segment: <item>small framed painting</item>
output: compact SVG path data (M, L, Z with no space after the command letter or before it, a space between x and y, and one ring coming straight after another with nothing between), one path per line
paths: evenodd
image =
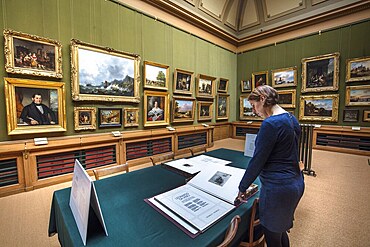
M213 116L213 102L207 101L198 101L198 121L203 121L210 120L208 121L212 120Z
M246 93L251 92L252 87L251 82L251 80L241 80L241 91L242 93Z
M74 107L74 129L77 130L92 130L96 129L96 108L94 107Z
M362 57L364 58L360 58L348 59L346 65L346 82L359 81L363 81L370 80L370 57Z
M333 94L331 95L323 95L305 96L301 96L300 100L300 104L299 119L301 120L320 121L333 122L337 122L338 120L339 94Z
M346 106L369 106L370 104L370 85L364 85L362 86L347 86L346 89Z
M366 122L370 122L370 110L364 110L363 113L363 121Z
M252 73L252 90L253 90L257 87L263 85L268 85L268 71L261 71L263 72L258 72Z
M254 114L252 105L250 103L248 100L249 93L245 95L241 95L240 98L240 120L262 120L262 118L255 114Z
M217 101L216 120L227 120L229 117L229 95L227 94L218 94L217 97Z
M198 83L196 92L196 96L199 98L211 98L213 99L215 95L215 84L216 78L210 76L199 74L198 79Z
M193 91L193 77L194 73L192 72L180 69L175 69L174 78L174 86L173 84L174 91L173 93L183 94L187 94L192 95Z
M145 113L144 121L144 125L145 127L149 126L153 126L168 125L169 123L169 96L168 92L145 91L144 92L144 115Z
M292 89L294 90L284 90L278 91L279 99L278 103L281 107L286 108L295 108L296 106L296 90Z
M324 55L302 59L302 87L301 89L302 93L309 92L334 91L338 91L339 73L339 53L330 54Z
M169 71L169 66L153 62L148 61L144 61L144 88L148 88L166 90L168 89Z
M122 125L122 108L100 108L98 109L99 123L99 128L112 127L121 127Z
M343 111L343 122L358 122L359 118L359 110L352 110L346 109L344 110Z
M124 111L124 127L134 127L139 126L139 108L125 108Z
M276 88L281 87L292 87L297 85L297 67L291 67L289 68L279 69L273 70L271 71L272 75L272 87Z
M227 79L220 78L218 88L218 90L216 91L221 92L227 93L228 92L228 88L229 80Z
M172 122L190 122L194 121L195 102L195 98L179 97L173 97L172 112Z

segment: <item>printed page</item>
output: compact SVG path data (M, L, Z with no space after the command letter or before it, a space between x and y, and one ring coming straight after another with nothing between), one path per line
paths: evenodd
M200 231L205 231L205 230L224 216L234 208L233 204L230 204L193 187L189 185L185 185L161 194L154 197L154 199L181 218Z
M244 152L244 156L253 157L254 152L255 148L255 140L257 136L256 134L246 134L245 148Z
M197 156L190 158L187 159L188 161L194 164L205 165L226 165L232 163L231 161L221 159L213 157L206 155L200 155L198 156Z

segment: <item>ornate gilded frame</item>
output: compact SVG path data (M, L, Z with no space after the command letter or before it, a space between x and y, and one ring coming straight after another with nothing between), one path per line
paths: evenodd
M85 130L95 130L96 128L96 108L94 107L74 107L74 128L76 131ZM85 123L84 117L87 116L87 120Z
M174 96L172 102L172 121L173 123L182 122L192 122L194 121L195 105L195 100L194 98L186 97L178 97ZM180 109L184 109L181 113Z
M330 95L319 95L301 96L300 101L299 120L317 121L328 122L337 122L338 120L339 96L339 94L332 94ZM331 114L329 115L325 114L325 112L330 111L331 109ZM319 106L321 108L316 107L315 104ZM324 108L326 105L327 109Z
M139 108L124 108L124 127L134 127L139 126Z
M144 61L144 88L157 89L164 90L168 90L169 80L169 66L167 65L149 61ZM165 76L165 78L161 80L158 80L158 78L161 73L161 76Z
M229 95L227 94L217 94L216 103L216 120L227 120L229 117L229 107L230 109L229 100Z
M370 80L370 56L366 57L349 59L347 59L346 64L346 82L361 81L363 81Z
M278 91L279 97L279 105L284 108L295 108L296 106L296 90L292 89L293 90L282 90ZM289 100L289 102L283 102L281 101L283 96L285 101ZM289 95L287 96L284 97L284 95Z
M169 115L170 117L169 108L169 93L167 92L147 91L144 91L144 127L157 126L165 125L169 125ZM158 120L151 117L149 112L152 110L155 101L159 101L158 106L162 111L163 109L163 117L162 117Z
M4 78L5 88L7 123L8 136L9 135L34 134L56 132L62 132L66 131L65 95L65 84L62 82L44 81L13 78ZM19 107L23 109L22 101L24 100L19 91L26 93L29 96L39 91L48 92L52 95L51 91L54 90L57 95L50 96L51 100L57 98L53 103L58 106L58 113L56 114L58 121L56 124L44 125L29 125L20 122L17 116L17 110Z
M198 110L197 108L198 116L198 121L207 121L207 120L211 121L213 118L213 101L198 101Z
M185 94L192 95L193 91L194 73L192 72L176 68L174 73L173 88L173 93L181 94ZM185 77L185 85L182 85L183 80Z
M347 86L346 89L346 98L345 105L348 106L370 106L370 85L363 85L359 86Z
M271 70L272 83L272 87L276 88L283 87L293 87L297 85L297 67L296 66L292 67L279 69ZM294 80L285 79L287 78L291 78Z
M263 85L268 85L269 80L268 75L268 71L260 71L262 72L258 72L252 73L252 91L257 87Z
M262 118L254 114L253 111L252 107L248 100L249 93L244 95L241 95L240 98L239 103L240 101L240 112L239 119L242 120L262 120Z
M330 54L323 55L307 58L301 59L302 65L302 84L301 91L302 93L311 92L334 91L338 91L339 75L339 58L340 54L338 52ZM319 65L326 62L328 64L332 64L333 68L332 70L328 68ZM326 82L332 76L332 85L325 85ZM317 71L319 69L325 72L325 76L324 74L319 75ZM324 85L319 85L323 83Z
M63 78L62 69L62 53L61 51L62 47L61 43L55 40L38 36L15 31L7 29L3 30L4 38L5 69L9 73L48 77L59 78ZM24 50L17 52L17 47L20 47ZM26 62L31 64L28 66L24 65ZM32 55L22 53L26 51ZM54 56L53 60L50 58ZM50 48L47 51L46 48Z
M120 51L83 42L72 38L71 43L71 70L72 92L72 99L75 101L99 101L140 103L140 74L139 70L140 60L140 55ZM94 68L107 68L114 65L115 67L120 66L123 72L132 71L133 75L125 74L122 76L125 78L111 77L111 73L108 73L108 69L101 71L107 71L106 74L99 74L99 78L98 81L90 82L82 82L83 78L80 78L89 72L94 73L98 70ZM92 73L91 76L87 75L86 78L92 78Z
M220 92L227 93L228 91L229 81L228 79L220 78L219 80L218 87L217 91Z
M197 82L196 95L197 98L206 98L213 99L215 96L215 90L216 78L211 76L200 74L199 74L197 78ZM205 88L204 86L205 84Z

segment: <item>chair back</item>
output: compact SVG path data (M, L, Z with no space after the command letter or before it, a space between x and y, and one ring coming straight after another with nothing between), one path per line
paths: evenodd
M153 167L154 166L158 164L163 163L163 161L172 160L175 158L174 152L170 152L172 153L164 154L160 155L151 157L150 158L152 162Z
M228 247L232 241L234 239L238 229L239 224L241 220L240 216L239 215L235 215L237 216L234 216L230 223L227 231L225 235L225 237L222 243L217 246L218 247Z
M189 148L190 151L192 156L196 155L197 154L207 152L207 150L205 146L199 146L197 147Z
M259 246L263 247L265 243L265 239L261 226L258 233L257 231L256 231L259 225L260 226L260 221L258 215L257 217L257 212L259 204L259 198L256 198L253 203L252 208L250 220L248 237L248 241L242 241L239 246L250 247L255 247Z
M94 169L93 172L96 180L98 180L103 176L104 176L120 172L129 172L129 167L127 163L125 164L118 165L102 168L98 169Z

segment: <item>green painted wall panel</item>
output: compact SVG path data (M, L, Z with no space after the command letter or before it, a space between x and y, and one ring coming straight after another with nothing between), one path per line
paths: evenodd
M187 70L193 72L195 71L195 59L194 55L195 51L195 38L191 34L181 31L177 29L173 29L173 40L172 44L173 48L173 62L174 68L177 68Z
M73 37L82 41L87 42L91 42L93 33L92 34L93 24L91 21L92 9L93 1L87 0L72 0L72 4L71 9L72 11L71 15L72 21L71 19L72 37Z

